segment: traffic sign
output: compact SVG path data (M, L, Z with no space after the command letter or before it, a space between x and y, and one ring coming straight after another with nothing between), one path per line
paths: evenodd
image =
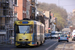
M50 29L52 28L47 28Z

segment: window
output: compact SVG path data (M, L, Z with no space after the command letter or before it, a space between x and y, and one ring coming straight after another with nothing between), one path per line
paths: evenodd
M15 0L14 2L17 7L18 2L17 4L17 1L19 0Z
M0 30L5 30L5 26L0 26Z
M14 18L14 22L15 21L17 20L17 13L14 13L14 15L16 18Z
M67 35L62 35L59 37L67 37Z
M28 10L26 11L27 15L29 15L29 11Z
M51 35L55 35L55 33L51 33Z
M17 17L17 13L14 13L14 16Z
M35 7L32 7L32 13L35 13Z
M18 19L16 18L12 19L15 21Z

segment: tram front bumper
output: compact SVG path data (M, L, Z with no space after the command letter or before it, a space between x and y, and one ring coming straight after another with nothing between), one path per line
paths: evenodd
M18 46L36 46L37 45L34 41L34 43L30 41L28 42L19 42L17 40L15 45Z
M23 45L27 45L31 43L29 42L17 42L17 44Z

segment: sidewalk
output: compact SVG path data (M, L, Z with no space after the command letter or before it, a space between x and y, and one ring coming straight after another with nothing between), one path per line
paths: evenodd
M14 46L14 44L6 43L0 43L0 47L3 46Z
M75 50L75 43L73 46L74 49L72 50Z
M4 44L0 44L0 48L7 47L5 48L14 47L14 45L10 45Z

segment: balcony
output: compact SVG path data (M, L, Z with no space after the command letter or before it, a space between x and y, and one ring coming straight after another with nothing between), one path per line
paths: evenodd
M9 0L1 0L1 4L2 3L8 4L9 2Z
M2 8L3 12L1 12L0 13L1 13L0 16L1 17L15 17L13 15L13 11L10 11L6 9L7 10L3 9Z
M5 30L5 25L0 25L0 31L5 31L6 29Z
M0 2L0 7L8 7L9 3L9 1L3 0Z
M13 30L14 28L14 27L13 23L9 23L5 25L5 28L9 30Z

